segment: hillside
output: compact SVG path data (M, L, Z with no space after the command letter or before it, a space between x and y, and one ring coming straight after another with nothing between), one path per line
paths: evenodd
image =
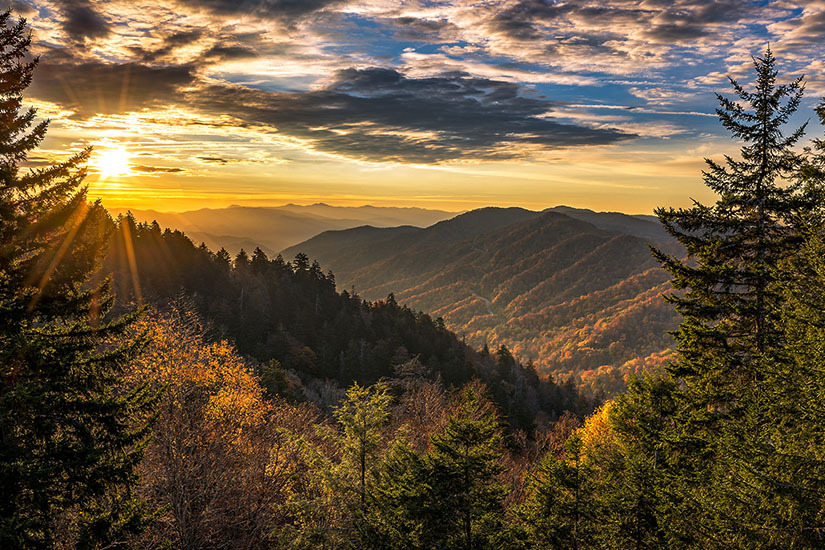
M574 376L593 389L611 392L623 386L626 375L662 363L672 343L666 332L676 326L676 316L659 296L669 289L668 278L649 253L649 243L659 241L659 245L673 251L675 246L653 222L632 216L559 208L540 213L521 209L487 208L466 213L424 229L408 228L379 229L366 227L327 232L282 252L288 258L302 251L335 273L340 287L354 287L366 299L377 299L392 292L400 302L444 318L448 326L474 346L507 344L519 357L534 360L538 371L558 377Z
M289 263L280 258L270 259L260 250L231 257L224 251L214 253L202 246L196 246L182 231L161 230L156 224L136 223L133 218L122 216L106 230L112 237L100 276L111 275L119 302L128 307L137 300L165 312L172 306L197 312L209 327L208 336L214 339L229 339L260 373L268 373L274 393L298 400L309 400L328 409L340 400L341 390L356 382L365 386L381 379L409 377L457 387L477 379L483 381L513 429L531 430L535 424L557 419L565 410L584 415L592 410L592 403L571 383L558 383L539 376L531 365L518 363L506 348L479 353L446 328L442 320L398 303L394 298L371 302L336 288L335 276L321 271L319 265L301 254Z
M213 209L207 208L183 212L161 212L153 210L132 210L133 217L140 222L157 221L161 228L182 230L196 242L205 242L210 249L217 250L223 247L234 255L242 247L250 253L256 246L271 254L309 238L323 231L350 228L366 225L377 227L414 226L425 227L454 216L453 212L415 208L377 207L367 205L356 207L340 207L320 203L306 206L290 204L276 207L231 206L226 208ZM126 211L111 209L111 214L115 216Z

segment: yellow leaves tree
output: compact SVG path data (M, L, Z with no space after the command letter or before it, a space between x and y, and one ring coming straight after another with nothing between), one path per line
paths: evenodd
M168 313L148 315L142 328L148 332L151 345L132 373L133 382L147 381L164 391L154 438L146 453L141 490L150 502L161 509L155 526L141 543L153 546L166 543L188 548L225 546L251 548L267 546L279 521L279 505L293 491L302 467L302 453L294 435L310 428L317 420L313 408L264 399L264 390L250 368L226 341L208 342L196 315L185 308L177 308Z

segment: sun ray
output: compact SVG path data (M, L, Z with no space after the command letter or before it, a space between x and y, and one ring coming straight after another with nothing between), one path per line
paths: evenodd
M43 272L39 279L37 291L32 297L27 310L32 312L42 297L46 286L50 280L52 275L62 261L85 219L89 209L86 203L82 201L66 223L70 226L58 248L57 246L49 264ZM35 277L37 272L33 272L29 277Z
M120 226L125 247L126 255L131 276L136 303L143 304L138 268L134 248L133 236L131 230L131 225L128 220L124 219Z

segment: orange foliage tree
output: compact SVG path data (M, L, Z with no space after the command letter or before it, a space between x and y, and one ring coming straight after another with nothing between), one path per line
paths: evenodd
M227 341L207 342L198 318L186 308L177 308L168 313L149 315L143 324L153 343L131 373L135 383L148 380L156 387L165 389L154 438L146 453L141 490L148 501L160 509L155 525L141 542L152 546L169 543L189 548L208 547L229 541L238 547L253 548L271 545L274 530L283 519L279 507L299 485L306 470L298 441L301 433L318 421L313 408L306 406L294 406L276 399L266 401L263 388L251 369Z

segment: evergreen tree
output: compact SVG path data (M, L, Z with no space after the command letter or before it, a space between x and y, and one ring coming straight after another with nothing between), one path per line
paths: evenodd
M784 353L777 354L773 366L759 385L756 406L758 413L748 416L748 426L759 430L760 437L749 442L749 461L740 476L745 480L739 499L747 504L759 503L758 513L741 514L749 529L740 533L738 545L743 547L755 544L767 548L822 548L825 543L825 509L822 498L825 488L825 428L821 420L825 415L825 378L822 373L825 359L825 236L820 223L808 228L805 240L794 257L781 263L778 288L784 300L778 327L783 333L785 344Z
M664 439L673 412L675 388L672 378L666 375L647 375L631 380L625 393L617 397L610 408L608 422L615 437L615 445L606 450L597 450L589 457L599 471L598 496L600 503L600 522L603 526L598 538L606 548L662 548L678 546L678 541L668 540L667 532L672 525L682 520L669 515L670 508L662 492L668 473Z
M431 448L424 460L427 482L430 488L429 500L425 515L424 530L435 538L435 547L463 548L469 550L492 547L502 527L503 515L503 500L507 489L495 479L501 470L501 439L496 416L475 387L468 386L463 389L458 410L450 416L444 432L434 435L431 440Z
M258 247L256 247L253 253L251 260L251 267L254 272L258 274L265 274L269 266L269 261L266 254Z
M231 256L228 251L227 251L222 247L215 255L215 261L219 267L223 272L229 272L232 263Z
M136 482L135 470L148 437L148 416L154 399L143 385L130 392L119 390L122 369L138 353L143 339L121 339L134 316L114 320L108 313L113 301L107 281L97 284L89 280L102 256L111 220L99 204L88 205L83 181L88 148L59 164L24 172L19 167L45 137L48 121L35 123L35 109L21 110L22 94L30 83L37 60L26 61L31 39L23 19L15 22L8 11L0 15L0 239L0 483L0 546L5 548L48 547L60 542L68 546L95 547L113 543L141 527L145 512L130 490Z
M250 259L248 255L243 248L241 248L235 258L234 263L235 270L241 273L245 273L249 270L251 263Z
M781 185L801 161L792 148L803 135L804 126L785 137L783 127L798 107L803 91L801 77L789 84L778 85L774 58L769 48L764 57L755 59L756 89L751 93L731 78L735 92L745 105L718 95L721 106L717 112L724 127L743 142L740 161L726 156L726 166L706 158L709 169L704 172L704 183L720 196L712 206L695 203L691 209L658 209L657 214L667 230L683 244L690 259L686 261L656 250L655 255L671 274L673 286L686 292L667 297L684 318L675 336L679 344L680 359L673 369L675 375L686 380L692 388L714 379L717 383L704 397L709 405L719 409L735 408L735 393L740 383L757 377L761 355L782 337L768 320L777 298L771 287L773 266L795 249L800 240L793 229L799 212L812 207L797 184Z
M381 429L387 422L390 416L389 407L392 399L387 386L380 382L368 388L361 387L356 383L347 391L344 401L334 412L335 418L343 428L342 450L357 467L357 490L361 513L365 512L367 505L367 476L370 466L369 462L378 448L381 441Z
M776 61L769 48L763 57L755 59L755 90L749 91L731 78L739 102L720 96L717 112L724 127L743 143L740 160L728 156L724 165L707 159L704 183L720 196L710 207L696 202L691 209L657 209L657 214L667 230L683 244L689 257L685 260L654 250L663 267L671 273L673 286L683 292L667 297L684 319L675 334L678 345L678 358L668 369L683 389L678 392L669 459L676 472L670 484L670 500L683 506L674 516L683 519L680 538L685 544L727 547L738 545L764 531L756 503L746 498L749 484L764 470L766 456L757 449L764 446L766 418L759 404L774 366L783 347L783 335L776 318L782 301L776 286L776 265L794 252L800 242L796 223L801 213L812 208L812 196L792 174L801 162L793 148L803 134L804 126L785 135L784 127L799 105L804 87L800 78L788 84L777 84Z
M363 520L358 523L360 540L363 547L388 550L404 550L421 549L431 547L428 543L432 538L425 530L425 517L427 516L429 487L427 477L428 473L422 455L413 450L402 436L390 448L383 458L379 469L374 490L374 499Z
M573 434L565 444L565 456L562 460L549 453L543 458L531 483L530 497L520 509L518 515L527 532L528 547L545 550L581 550L594 547L594 521L596 512L591 469L588 463L584 460L581 439Z
M449 548L465 549L510 548L504 521L504 500L508 489L498 481L503 453L500 433L494 407L481 395L482 388L474 383L461 389L460 400L442 432L430 436L430 448L424 453L417 452L406 442L403 433L386 454L381 464L373 492L375 497L359 530L364 547L391 549L422 549Z

